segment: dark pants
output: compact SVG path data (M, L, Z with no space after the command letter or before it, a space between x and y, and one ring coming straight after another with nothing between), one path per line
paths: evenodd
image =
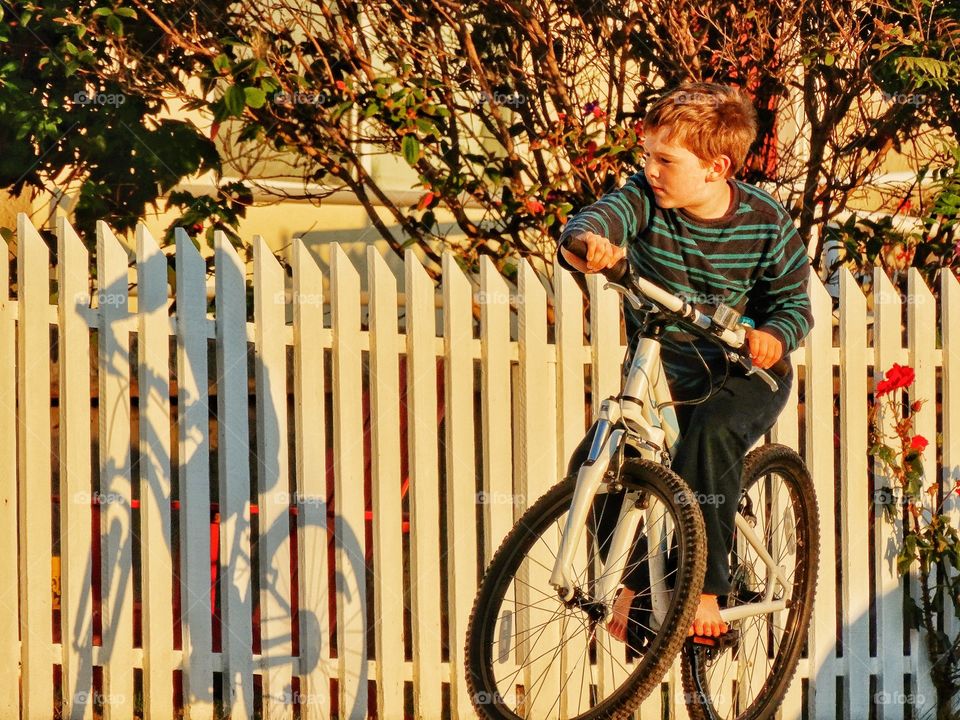
M707 536L707 565L703 593L725 595L731 590L729 558L732 547L735 515L741 491L741 473L745 454L773 425L786 404L793 378L792 369L783 377L774 376L779 386L776 394L757 376L746 376L741 370L732 370L727 382L702 404L675 406L682 438L671 467L690 487L700 504ZM597 496L594 507L601 558L605 559L607 545L618 517L622 496L610 494ZM587 455L593 436L592 428L572 456L568 468L568 474L575 473ZM627 571L623 583L635 591L646 590L645 573ZM685 392L673 389L675 399L695 398L704 394L704 388L692 388Z

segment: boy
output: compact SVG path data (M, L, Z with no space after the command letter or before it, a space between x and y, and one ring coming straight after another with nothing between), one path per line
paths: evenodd
M626 256L639 274L711 313L721 301L754 320L757 328L746 330L753 365L766 370L798 346L813 325L807 289L809 268L806 250L786 210L767 193L732 178L741 167L756 134L756 114L751 102L733 87L699 83L678 87L655 102L643 120L645 167L620 187L570 219L560 238L561 265L582 272L601 272ZM707 534L707 571L691 634L717 636L728 630L720 618L717 598L731 591L729 560L743 458L750 447L771 428L785 404L792 381L792 370L777 376L779 391L773 394L762 379L731 369L728 381L705 402L695 403L711 391L711 379L723 378L724 362L716 347L675 332L664 335L662 357L674 398L695 402L676 406L682 439L671 467L688 483L701 502ZM626 576L607 629L620 640L625 640L631 603L639 587ZM583 261L562 247L573 236L586 241L588 251ZM625 302L628 332L639 322ZM571 468L583 461L575 452Z

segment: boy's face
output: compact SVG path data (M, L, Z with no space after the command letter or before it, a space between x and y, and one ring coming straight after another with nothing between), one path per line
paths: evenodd
M685 147L666 141L670 128L657 128L645 134L644 141L645 175L654 192L657 205L663 208L694 208L699 207L716 195L718 191L726 191L726 170L730 161L724 156L705 166L698 157Z

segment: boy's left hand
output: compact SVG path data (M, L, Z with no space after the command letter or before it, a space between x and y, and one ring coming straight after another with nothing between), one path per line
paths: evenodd
M783 348L781 342L772 334L759 330L747 328L746 337L749 344L751 359L754 365L761 369L767 369L779 361L783 354Z

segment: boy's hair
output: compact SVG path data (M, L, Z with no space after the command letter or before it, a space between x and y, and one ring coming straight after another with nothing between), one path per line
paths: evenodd
M668 128L666 140L689 150L705 164L724 154L731 159L730 175L735 174L743 165L757 132L757 114L752 102L735 87L711 83L688 83L671 90L655 102L646 113L643 123L645 133L662 128Z

